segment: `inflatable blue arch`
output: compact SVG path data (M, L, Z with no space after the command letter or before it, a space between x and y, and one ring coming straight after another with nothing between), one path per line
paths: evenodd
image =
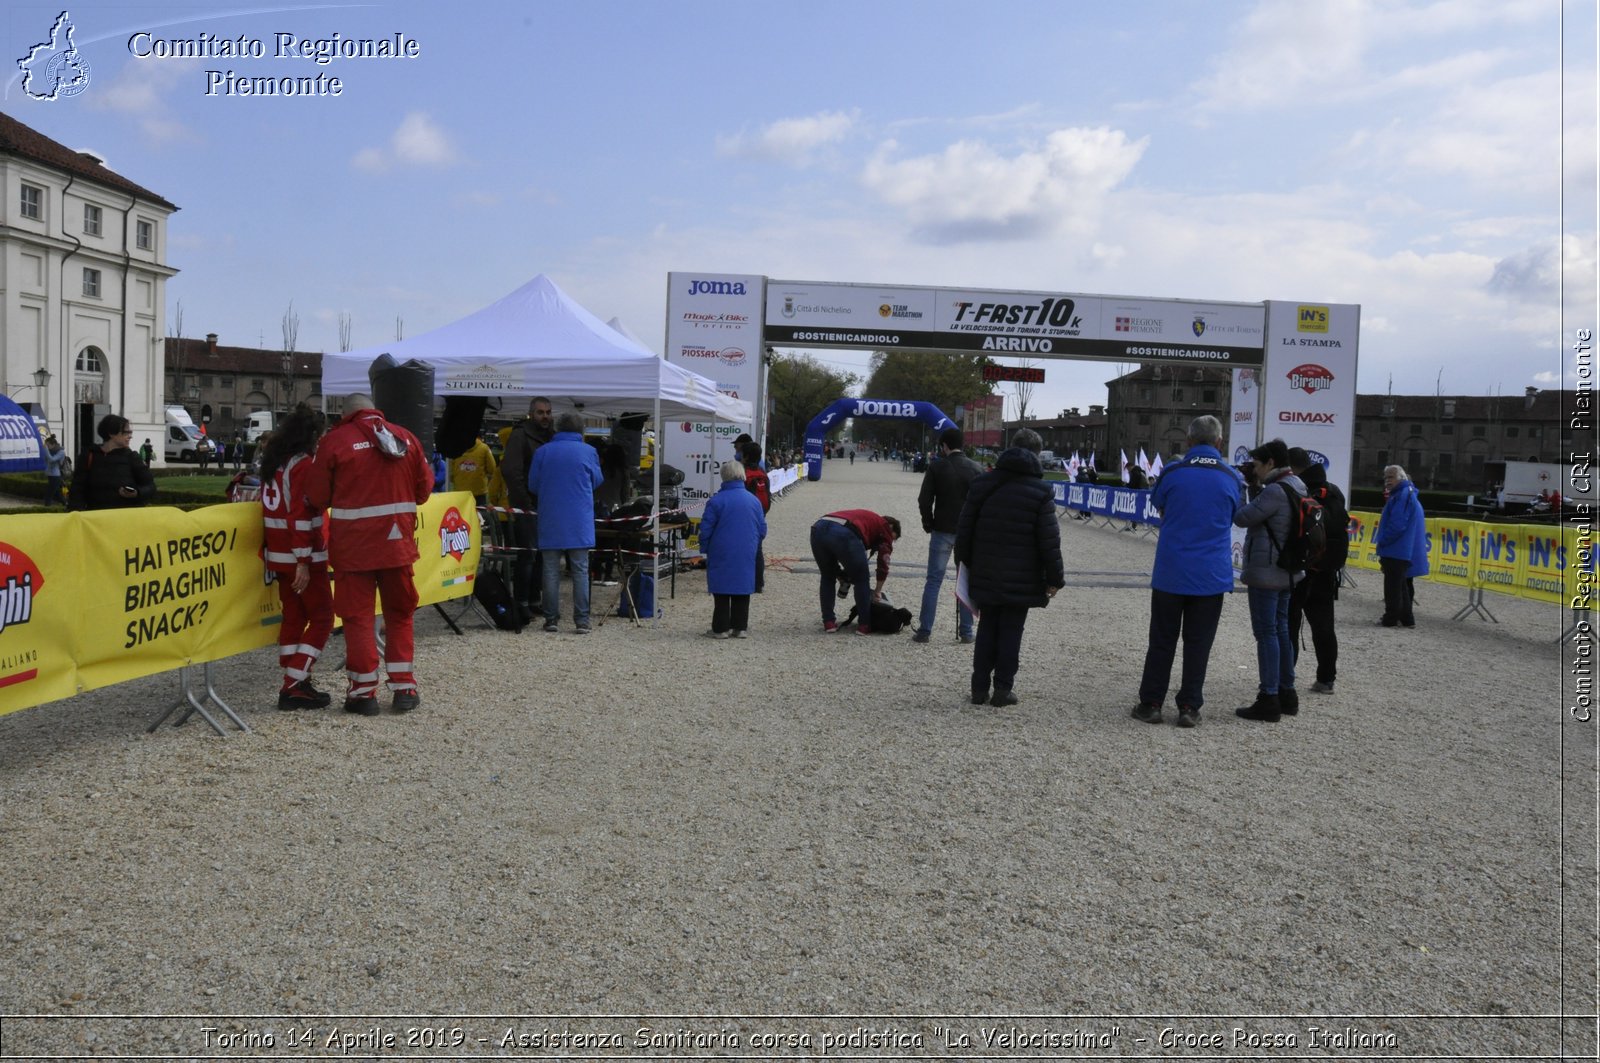
M849 418L916 420L928 425L933 432L937 433L955 424L935 405L930 402L841 398L819 413L807 426L804 445L804 454L808 481L820 481L826 433L833 422Z

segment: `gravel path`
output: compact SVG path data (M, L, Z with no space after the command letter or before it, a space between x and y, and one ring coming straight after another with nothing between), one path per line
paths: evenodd
M1302 696L1302 715L1274 726L1245 724L1230 711L1253 698L1254 652L1242 594L1226 603L1199 730L1146 726L1127 717L1142 660L1152 539L1064 520L1069 589L1030 619L1014 708L967 705L968 648L957 645L948 602L933 642L821 635L814 574L806 539L811 520L830 509L870 505L907 523L889 591L916 611L927 544L914 513L919 478L889 464L828 462L824 481L798 486L772 510L767 593L753 602L751 641L711 641L703 575L683 574L658 626L609 620L592 635L448 631L430 611L418 617L423 708L409 717L275 712L271 649L221 662L218 687L255 731L220 741L199 722L143 733L174 696L174 677L155 677L0 718L0 890L7 900L0 1010L4 1015L819 1014L858 1016L1009 1015L1164 1015L1475 1015L1475 1019L1363 1021L1398 1033L1397 1053L1555 1053L1557 1024L1528 1016L1595 1007L1560 984L1593 987L1593 895L1566 898L1568 969L1563 973L1561 881L1593 881L1593 731L1571 736L1564 786L1557 609L1491 594L1499 624L1449 621L1466 592L1424 584L1415 631L1375 629L1380 579L1365 572L1339 602L1343 663L1335 697ZM0 1029L4 1052L196 1053L199 1022L11 1021ZM285 1031L287 1023L239 1020L223 1029ZM1590 845L1562 869L1563 835ZM1222 1020L1187 1019L1178 1028L1229 1028ZM928 1019L897 1026L935 1036Z

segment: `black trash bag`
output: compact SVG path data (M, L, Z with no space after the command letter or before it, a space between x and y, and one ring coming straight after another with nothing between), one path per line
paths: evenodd
M434 448L433 414L434 370L433 365L413 359L398 365L392 355L384 354L374 360L368 371L374 405L383 412L386 419L409 430L420 441L425 456L431 454Z

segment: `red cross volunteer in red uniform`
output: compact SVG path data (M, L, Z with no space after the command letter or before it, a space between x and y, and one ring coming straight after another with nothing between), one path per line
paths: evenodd
M421 703L413 667L413 617L418 600L411 567L419 556L414 537L418 508L430 495L434 477L417 438L401 426L388 422L366 394L346 397L341 421L322 438L305 487L312 507L328 509L329 557L335 572L334 609L344 623L349 688L344 709L367 716L377 715L378 655L375 642L374 599L381 597L386 636L386 676L396 712L412 711Z

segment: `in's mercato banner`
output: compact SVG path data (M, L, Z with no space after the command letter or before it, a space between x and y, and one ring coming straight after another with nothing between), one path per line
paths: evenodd
M189 512L163 507L8 517L0 534L0 714L178 667L215 660L276 642L282 612L276 582L268 582L259 554L262 540L262 508L254 502L217 505ZM417 539L421 555L413 570L421 605L470 594L482 543L471 494L457 492L432 497L419 514Z
M763 338L768 344L827 347L927 349L1005 354L1038 354L1127 362L1212 362L1224 366L1262 364L1265 309L1262 305L1028 291L1005 291L772 280L767 282Z

